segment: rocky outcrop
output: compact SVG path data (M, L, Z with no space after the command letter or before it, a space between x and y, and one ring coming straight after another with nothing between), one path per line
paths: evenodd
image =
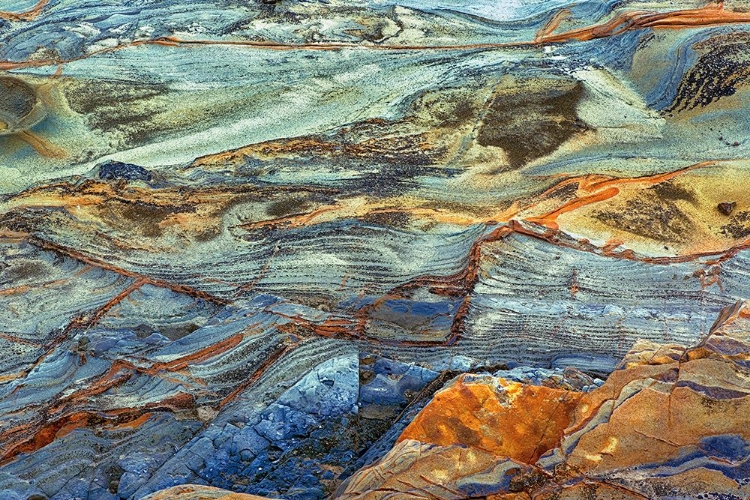
M697 346L662 345L644 341L636 344L602 386L588 392L525 385L490 376L476 377L461 376L438 393L401 436L398 444L377 464L357 472L338 493L339 498L379 498L392 494L421 495L444 499L477 497L550 499L569 498L746 498L750 493L750 309L747 303L725 309L708 337Z
M357 471L331 498L348 499L411 498L424 497L444 499L483 498L503 500L694 498L746 499L750 493L750 321L750 303L739 303L724 310L705 340L694 347L638 341L606 381L592 383L575 370L521 382L496 375L461 375L441 389L405 429L394 446L380 461ZM246 499L259 498L193 485L156 492L147 499Z
M709 342L687 350L700 342L721 310L750 296L750 68L750 1L396 0L2 0L0 16L0 499L135 500L164 488L197 483L241 493L304 500L381 491L411 488L414 495L492 496L683 495L680 484L743 496L743 341L714 331Z

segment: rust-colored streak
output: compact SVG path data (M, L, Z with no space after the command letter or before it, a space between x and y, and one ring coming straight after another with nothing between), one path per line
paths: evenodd
M481 261L481 249L483 244L500 240L513 232L512 226L501 226L474 243L470 249L466 266L458 273L447 276L424 276L416 278L395 288L388 293L392 295L402 297L409 291L419 288L429 288L431 292L438 295L455 296L462 296L471 291L478 278L478 273Z
M655 185L669 180L693 170L714 166L721 161L704 161L684 168L669 172L630 178L615 178L598 174L588 175L566 179L549 189L541 196L542 201L565 185L577 184L579 192L588 193L584 196L579 196L542 215L520 219L526 222L535 223L554 230L559 229L557 218L566 213L574 211L586 206L608 200L618 195L621 187L632 184L638 184Z
M156 363L148 368L141 368L126 360L116 360L107 372L85 388L59 401L46 411L47 415L69 414L71 407L85 406L92 397L101 394L130 380L134 373L138 372L153 376L160 376L164 371L171 372L182 370L192 363L198 363L219 355L235 347L242 340L243 334L238 334L223 341L192 354L174 361L166 363ZM190 407L192 403L192 395L181 393L176 396L169 398L157 403L149 403L140 409L112 410L118 412L138 411L158 409L177 409ZM16 428L14 433L19 432Z
M535 37L535 42L539 42L546 36L551 34L559 27L561 23L570 18L572 14L571 13L570 9L566 8L557 12L537 33Z
M711 3L701 8L695 9L676 10L671 12L661 13L638 11L630 11L621 13L611 20L602 24L590 26L569 31L555 35L551 33L538 37L537 42L541 43L560 42L565 42L573 40L584 41L617 35L627 31L646 28L661 29L681 29L729 24L745 23L750 22L750 13L727 10L723 8L723 3Z
M749 239L722 252L700 252L674 256L652 257L640 255L629 249L617 250L618 247L610 243L600 247L592 244L586 240L571 240L568 235L558 230L540 226L545 231L539 232L535 231L517 221L512 221L510 225L515 233L542 240L554 245L573 249L622 260L629 260L658 265L665 265L689 262L708 257L714 257L716 259L704 262L708 266L723 262L732 258L742 251L750 249L750 239Z
M191 364L195 364L200 363L224 353L236 347L244 338L244 333L237 333L217 343L195 352L189 355L169 362L161 363L156 363L149 369L145 372L152 375L162 371L179 371L185 369Z
M261 49L285 51L292 50L335 51L346 49L361 49L394 51L403 50L409 51L440 50L463 50L486 49L523 46L532 44L532 42L479 43L475 44L451 45L414 45L364 44L344 42L326 42L295 44L287 44L269 41L260 41L238 40L233 41L213 40L186 40L171 36L167 36L151 42L171 46L230 45Z
M200 362L227 351L237 345L242 338L242 334L238 334L212 346L175 361L167 363L157 363L146 369L137 367L127 360L116 360L107 372L85 388L59 401L53 406L44 411L45 416L35 423L28 424L7 430L0 435L0 442L13 443L19 442L19 436L32 435L17 445L0 450L0 465L7 463L20 453L32 452L79 428L103 424L116 427L124 425L134 428L148 420L149 411L165 410L174 411L192 407L194 398L189 394L181 393L158 402L145 404L143 407L112 410L104 413L81 410L72 410L73 407L86 405L92 397L122 384L131 378L134 372L141 372L151 375L156 375L164 371L176 371L185 368L188 364Z
M125 424L135 428L147 420L146 411L167 410L172 411L192 407L194 397L183 392L159 402L145 404L143 407L112 410L105 413L99 413L72 409L87 405L92 397L103 393L128 381L136 372L154 376L161 376L165 372L174 372L182 370L192 364L199 363L227 352L239 344L244 337L242 332L184 357L169 362L155 363L149 367L140 367L127 360L115 360L108 371L82 389L58 401L43 412L44 416L39 421L10 429L0 434L0 442L11 443L19 443L19 436L31 436L14 447L0 449L0 465L7 463L20 453L35 451L56 439L78 428L102 424L119 426ZM268 362L268 366L273 363L274 358Z
M2 384L25 377L27 374L26 370L22 372L10 373L8 374L0 375L0 384Z
M319 336L330 338L359 338L357 331L358 322L354 322L344 318L340 318L330 317L319 323L294 316L290 316L277 312L273 313L292 322L290 324L278 326L279 330L294 333L300 328Z
M138 40L128 43L124 43L114 47L108 47L92 51L82 55L68 59L63 60L58 58L52 59L34 59L22 61L0 61L0 70L8 71L16 69L51 66L58 66L57 71L61 71L61 66L70 63L86 59L91 57L105 54L136 46L150 44L157 44L157 40Z
M127 360L115 360L109 370L96 381L86 387L59 401L57 405L53 407L52 412L61 411L73 404L84 403L93 396L100 394L129 380L135 372L151 376L159 376L164 372L177 372L183 370L192 364L200 363L229 351L240 343L244 337L244 333L238 333L222 341L172 361L155 363L149 367L140 367Z
M134 371L132 364L126 361L117 360L104 375L100 376L96 381L90 383L87 387L76 392L69 396L57 401L55 405L50 408L49 413L54 414L63 413L75 404L86 404L92 397L103 393L113 388L123 384L132 378Z
M27 143L41 155L49 158L60 159L64 159L69 156L67 151L53 144L38 134L35 133L28 130L25 130L14 134Z
M294 227L301 227L307 225L324 213L331 212L341 209L342 207L338 205L330 205L318 208L308 213L292 215L250 223L242 224L238 226L244 229L249 230L266 227L284 226L289 228Z
M175 292L206 300L219 305L228 305L228 301L214 296L206 292L201 291L185 285L173 283L142 275L113 265L101 260L65 246L42 239L35 236L29 236L28 242L44 250L49 250L57 252L85 263L124 276L136 278L142 281L141 285L145 284L149 284L157 287L170 289Z
M292 322L288 324L279 326L279 330L291 333L298 334L300 327L304 330L321 337L343 339L364 342L370 345L379 345L399 347L424 347L447 346L455 344L461 336L464 320L468 312L469 300L467 296L458 311L452 327L450 336L444 340L401 340L377 338L367 335L366 326L373 309L372 305L365 306L356 312L356 322L345 318L327 318L319 323L297 317L283 315L278 312L274 313ZM397 295L387 295L378 299L375 303L397 297Z
M390 51L405 51L446 50L450 51L465 50L508 48L533 45L533 42L487 43L480 44L454 45L411 46L405 45L364 45L352 43L320 43L298 44L282 44L274 42L203 40L183 40L173 37L167 37L149 40L140 40L92 51L80 56L68 59L36 59L20 61L0 61L0 70L7 71L18 69L51 66L59 66L101 55L142 45L153 45L176 48L207 45L235 46L253 49L285 51L338 51L344 49L381 50Z
M29 233L17 231L8 230L0 229L0 243L21 243L29 237Z
M118 304L129 295L143 286L148 281L142 277L135 280L132 284L109 300L109 301L97 309L94 313L87 315L74 318L67 326L66 331L70 331L74 329L84 329L89 328L94 325L113 307Z
M697 163L673 171L651 175L640 176L629 178L614 178L601 175L584 176L580 178L576 178L581 184L582 188L587 190L600 189L612 186L621 186L629 184L633 184L644 183L648 185L655 185L667 181L691 171L714 166L728 161L726 160L711 160Z
M75 317L70 321L63 331L42 345L30 344L45 348L45 352L33 363L31 367L23 372L23 377L33 369L41 364L53 350L63 342L73 330L89 328L94 325L113 307L120 302L131 293L141 287L147 281L139 279L133 283L96 310L89 314L86 314ZM84 272L91 268L84 268L81 272ZM22 341L22 339L16 339L16 341ZM15 390L20 389L19 385Z
M96 415L89 412L78 412L67 415L63 418L50 422L43 426L30 437L15 446L11 447L0 456L0 466L6 464L19 454L33 452L53 442L57 437L59 432L64 428L66 434L76 428L87 427L92 424L97 420L101 423L100 417L96 419Z
M29 340L13 335L4 332L0 332L0 338L7 340L13 343L16 343L33 347L41 347L43 344Z
M43 417L40 425L36 431L30 431L30 425L19 426L3 433L0 437L0 441L8 443L19 443L14 445L10 444L0 450L0 466L6 465L21 453L31 453L80 428L89 428L95 426L102 426L106 428L120 428L125 427L136 428L146 422L154 411L176 411L192 407L195 399L188 393L179 393L174 396L159 402L146 404L141 408L127 408L101 412L82 410L69 412L57 418L53 419ZM27 439L23 440L8 438L31 434Z
M16 287L8 288L0 290L0 296L19 295L26 293L33 288L29 285L21 285Z
M450 335L445 342L445 346L451 346L457 343L463 334L465 322L469 312L471 303L471 296L467 294L467 295L463 300L457 311L451 326Z
M41 14L43 10L49 2L49 0L40 0L37 4L29 10L24 12L18 13L4 11L0 11L0 19L4 19L10 21L30 21L34 19Z
M148 421L154 414L150 412L146 412L137 418L133 420L126 421L122 423L119 423L113 426L114 429L125 429L134 430L140 427Z
M575 198L575 199L548 213L538 217L534 217L526 219L527 222L537 223L546 227L554 229L558 229L559 227L556 221L559 216L565 213L573 211L590 204L600 202L611 198L619 194L620 190L616 187L609 187L588 196Z

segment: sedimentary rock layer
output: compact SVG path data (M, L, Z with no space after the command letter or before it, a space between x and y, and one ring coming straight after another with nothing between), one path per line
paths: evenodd
M405 484L441 495L582 496L691 496L689 485L714 494L746 496L743 336L719 334L744 318L726 307L750 299L750 220L748 116L748 1L619 2L415 0L324 2L9 0L0 10L0 497L137 499L168 487L198 483L242 493L297 499L373 493L382 487L377 471L392 469ZM490 429L519 424L506 441L482 428L486 418ZM713 407L726 409L720 429L708 421ZM434 472L461 459L460 469L438 478ZM222 495L196 487L181 490L183 495ZM646 425L667 420L666 430ZM641 444L653 454L632 453ZM520 441L533 434L533 449Z

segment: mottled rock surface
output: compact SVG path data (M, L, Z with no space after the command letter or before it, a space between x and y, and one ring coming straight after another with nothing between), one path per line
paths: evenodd
M318 499L343 491L365 494L356 484L378 484L371 471L387 462L405 483L440 495L576 497L631 495L691 497L698 490L729 498L746 495L745 341L711 327L726 308L750 299L750 69L750 2L563 0L6 0L0 3L0 498L136 500L169 487L191 484L277 498ZM454 474L450 466L470 452Z

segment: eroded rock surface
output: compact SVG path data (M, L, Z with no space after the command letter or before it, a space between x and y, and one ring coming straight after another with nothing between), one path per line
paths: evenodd
M498 498L746 498L750 492L750 432L746 423L750 402L750 374L747 361L750 338L750 315L747 302L725 309L708 337L695 347L641 341L636 343L603 385L587 392L520 384L496 376L460 377L438 393L402 434L397 445L379 463L356 473L339 491L336 498L380 498L386 495L428 495L434 498L465 498L483 496Z
M440 495L578 497L745 495L744 339L711 326L727 307L750 298L750 136L748 79L750 2L432 0L352 1L6 0L0 10L0 498L132 499L185 483L278 498L322 498L344 490L353 495L379 491L377 470L398 471L396 483Z

